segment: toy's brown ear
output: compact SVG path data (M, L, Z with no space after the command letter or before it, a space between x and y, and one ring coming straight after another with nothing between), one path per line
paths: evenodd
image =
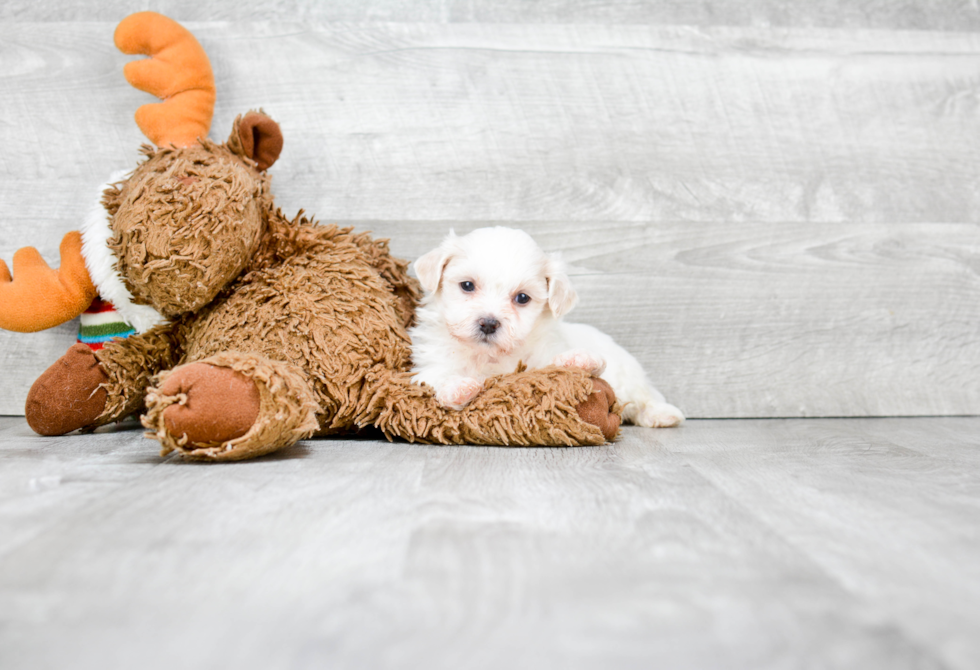
M262 112L250 112L236 119L228 145L237 152L254 161L260 170L266 170L274 164L280 155L283 145L283 137L279 124Z

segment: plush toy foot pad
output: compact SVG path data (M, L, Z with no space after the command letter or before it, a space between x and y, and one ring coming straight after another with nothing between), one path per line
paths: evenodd
M107 400L107 392L103 386L108 380L91 349L86 345L77 342L62 357L48 368L34 383L29 392L25 407L25 417L30 427L40 435L50 436L61 435L93 424L103 411Z
M182 396L180 400L166 408L163 413L165 428L176 438L186 437L189 444L206 445L225 442L241 436L250 430L258 416L260 405L259 393L254 382L244 375L229 368L215 366L204 363L195 363L175 369L158 390L160 394L166 396Z
M621 420L619 415L613 411L616 404L616 396L610 385L600 378L593 378L593 393L582 403L577 406L578 413L582 420L598 427L602 432L607 441L613 440L618 433Z

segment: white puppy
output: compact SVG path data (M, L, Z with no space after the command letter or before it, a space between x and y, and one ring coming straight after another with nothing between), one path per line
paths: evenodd
M546 255L529 235L520 230L498 227L479 229L460 238L451 232L439 247L418 259L413 266L426 294L417 313L418 324L410 331L413 349L413 382L430 384L436 391L439 403L459 410L481 392L486 377L515 371L521 361L530 369L553 365L583 369L606 380L624 405L623 420L642 426L659 427L678 425L684 418L680 410L668 403L649 381L638 361L607 335L590 326L563 322L560 318L574 307L578 298L557 255Z

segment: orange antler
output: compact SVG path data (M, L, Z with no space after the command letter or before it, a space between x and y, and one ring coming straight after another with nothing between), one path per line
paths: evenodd
M74 231L65 235L60 246L61 264L58 270L51 269L34 247L26 247L18 250L13 257L14 276L13 280L5 262L0 259L0 328L18 332L34 332L53 327L70 320L81 313L90 305L96 294L96 289L91 280L81 253L82 245L81 233Z
M151 58L131 62L124 67L124 75L132 86L161 98L164 102L144 105L136 111L136 121L143 133L158 146L189 146L208 135L216 96L213 75L209 60L204 50L192 34L176 22L160 14L146 11L133 14L124 19L117 27L114 38L116 46L124 53L149 55Z

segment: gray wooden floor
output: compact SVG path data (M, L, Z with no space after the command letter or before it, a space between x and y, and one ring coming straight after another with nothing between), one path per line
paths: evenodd
M276 456L233 465L207 466L160 458L135 427L95 435L40 438L19 417L0 419L0 668L347 668L402 667L723 668L980 668L980 418L692 421L677 431L628 430L614 446L575 449L438 448L364 440L310 440Z

